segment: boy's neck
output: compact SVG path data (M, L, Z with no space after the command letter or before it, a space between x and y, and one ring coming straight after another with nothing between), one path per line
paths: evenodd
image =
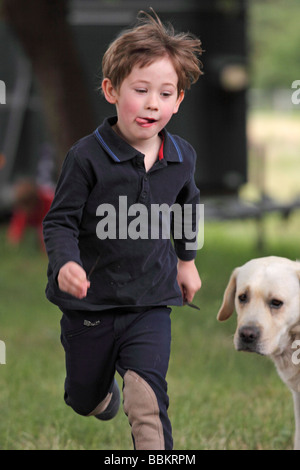
M138 151L145 155L144 161L145 169L148 172L158 158L159 150L161 146L162 140L160 136L156 134L152 139L146 140L142 140L135 145L132 145L129 141L128 143L134 147ZM116 122L112 127L112 128L122 139L127 141L122 134L118 127Z

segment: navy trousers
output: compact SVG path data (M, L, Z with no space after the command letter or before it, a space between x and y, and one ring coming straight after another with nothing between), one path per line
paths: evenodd
M131 376L140 377L152 390L156 398L159 410L158 416L162 427L164 444L164 448L170 450L173 446L171 425L167 413L169 402L167 391L166 375L168 369L170 353L171 333L170 308L162 306L148 308L112 310L95 312L77 311L63 311L61 322L61 340L65 350L66 364L65 401L78 413L86 416L90 414L111 390L116 369L125 382L126 372L130 371ZM147 394L137 390L138 396L143 395L146 401ZM134 387L135 381L130 380L130 388ZM134 444L135 435L132 434Z

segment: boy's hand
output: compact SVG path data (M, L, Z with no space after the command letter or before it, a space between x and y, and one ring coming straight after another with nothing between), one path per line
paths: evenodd
M201 287L201 280L194 262L194 260L188 261L178 260L177 270L178 272L177 277L177 281L182 293L184 303L185 302L192 302L193 298L195 294Z
M58 276L58 284L61 291L66 292L80 299L86 297L88 288L90 287L90 283L87 279L86 273L82 267L75 262L71 261L63 265L60 270Z

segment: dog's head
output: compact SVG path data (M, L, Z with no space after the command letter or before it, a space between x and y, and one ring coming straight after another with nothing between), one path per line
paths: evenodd
M223 302L217 317L220 322L229 318L235 309L237 313L237 327L234 337L234 343L237 350L255 352L265 355L281 354L287 346L291 332L300 322L300 290L299 286L300 272L300 263L278 257L265 257L251 260L244 265L235 269L232 274L224 294Z

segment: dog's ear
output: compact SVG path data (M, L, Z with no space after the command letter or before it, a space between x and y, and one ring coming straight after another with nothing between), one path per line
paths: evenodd
M236 280L239 268L236 268L231 275L230 279L225 291L222 305L219 311L217 316L217 320L221 321L225 321L226 320L231 316L234 311L234 304L236 288Z

